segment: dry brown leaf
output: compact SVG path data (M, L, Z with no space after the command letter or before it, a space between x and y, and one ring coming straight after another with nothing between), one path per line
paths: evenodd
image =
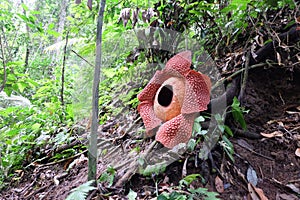
M300 157L300 148L297 148L295 152L295 155L298 157Z
M277 120L271 120L266 123L269 125L277 122Z
M215 182L215 186L218 193L223 193L224 191L224 185L222 180L217 176L216 175Z
M298 17L297 16L295 20L296 22L296 23L300 24L300 16L299 16Z
M282 135L284 134L280 131L275 131L271 133L260 133L261 135L267 138L280 137L284 136Z
M182 177L186 177L187 175L187 163L189 158L188 156L185 160L182 171Z
M254 186L250 183L248 183L248 190L252 200L260 200L258 195L256 193L254 189Z
M284 127L284 126L283 122L279 121L277 122L279 126Z
M252 199L253 200L268 200L268 199L264 194L263 190L259 188L257 188L250 183L248 183L248 190Z
M282 65L281 61L281 57L279 53L277 51L276 53L277 57L278 65Z
M260 199L261 200L268 200L268 199L264 194L263 190L259 188L255 188L257 187L254 188Z

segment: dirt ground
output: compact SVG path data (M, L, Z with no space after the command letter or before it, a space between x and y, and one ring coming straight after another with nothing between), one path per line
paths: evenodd
M269 136L256 139L249 139L246 135L237 134L230 139L234 146L234 163L227 157L218 144L212 151L212 158L206 161L200 161L190 160L187 164L187 174L200 173L205 179L205 184L197 180L192 183L193 187L205 187L212 191L216 191L215 178L220 177L224 186L224 192L220 193L220 199L250 199L249 195L247 170L251 169L256 172L258 178L256 187L261 189L267 198L273 200L287 200L300 199L300 158L295 155L296 149L300 147L300 70L295 68L274 67L267 69L261 68L250 71L245 94L242 100L244 106L250 111L245 115L249 132L258 134L263 133ZM77 160L73 168L66 174L66 167L73 159L51 165L43 164L18 173L13 178L8 188L0 192L0 199L65 199L72 189L87 181L87 158L83 156ZM155 181L160 192L173 185L177 185L182 176L184 158L169 165L163 174L150 178L135 174L122 188L98 188L102 191L109 193L109 198L97 193L89 194L88 199L109 199L126 199L129 188L136 192L139 199L150 199L155 197L156 186ZM98 171L103 170L100 162Z

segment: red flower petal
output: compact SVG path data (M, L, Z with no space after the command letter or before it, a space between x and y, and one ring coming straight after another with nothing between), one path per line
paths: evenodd
M139 101L141 101L141 102L146 100L151 101L153 101L156 93L159 88L161 85L169 76L164 73L160 71L156 71L156 72L152 78L147 85L137 97L138 97Z
M181 113L193 113L202 111L207 109L207 105L209 104L210 100L210 84L211 86L210 80L207 76L199 73L193 70L191 70L186 76L186 91L184 100L183 105L181 111Z
M175 146L180 143L187 143L191 137L192 133L192 129L194 120L196 116L196 114L183 115L181 114L176 117L164 123L159 129L156 135L156 140L162 143L165 147L169 148L173 148Z
M172 57L166 64L165 71L174 71L174 70L178 72L182 75L184 76L186 74L192 69L190 69L191 63L191 51L184 51L182 52L181 52Z
M159 118L158 119L154 113L153 106L153 102L151 101L142 101L138 106L138 110L143 120L144 124L146 128L146 132L147 136L153 136L155 133L155 128L157 128L162 122Z

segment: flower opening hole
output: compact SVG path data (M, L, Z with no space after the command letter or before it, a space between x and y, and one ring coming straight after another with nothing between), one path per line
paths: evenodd
M162 87L158 95L158 103L162 106L166 107L170 105L172 101L173 97L173 89L171 85L166 85Z

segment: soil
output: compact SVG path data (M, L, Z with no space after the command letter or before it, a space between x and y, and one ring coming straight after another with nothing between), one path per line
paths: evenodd
M277 133L277 137L262 137L258 139L250 139L245 135L236 135L230 139L234 146L234 163L227 156L218 144L212 151L210 159L203 161L197 159L189 159L185 167L184 162L187 157L195 157L196 153L191 155L185 155L175 162L168 166L164 173L148 178L135 174L122 188L100 186L99 191L110 194L110 199L125 199L130 189L138 193L138 199L150 199L156 196L156 182L159 192L166 191L179 183L182 177L183 169L187 169L187 174L200 173L205 181L196 180L191 183L193 188L205 187L212 191L216 191L215 180L217 176L221 179L225 189L218 195L222 199L250 199L248 185L251 176L247 175L247 171L256 172L257 178L253 178L257 183L256 188L260 188L268 199L300 199L300 158L295 155L296 148L300 148L300 69L278 67L266 69L261 68L250 71L244 96L241 100L245 108L250 111L245 116L249 132L258 134L263 133L268 134ZM82 154L80 158L75 160L74 167L66 174L66 167L74 158L64 162L51 164L44 164L16 173L8 187L0 192L0 199L65 199L71 190L87 181L87 162L86 155ZM107 199L109 198L94 192L87 197L90 199ZM101 161L99 161L98 173L103 172Z

